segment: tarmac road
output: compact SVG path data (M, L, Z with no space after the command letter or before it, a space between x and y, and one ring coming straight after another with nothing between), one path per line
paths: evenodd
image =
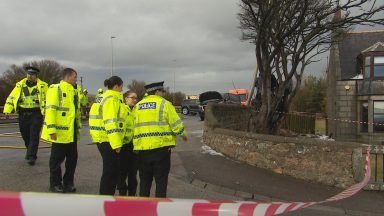
M177 147L173 149L171 173L169 177L168 196L174 198L180 198L230 200L296 201L320 201L338 193L340 189L312 183L299 180L231 160L223 156L218 156L202 153L202 142L203 124L197 116L183 116L183 120L186 126L189 140L185 143L179 138ZM29 166L24 159L25 150L0 149L0 191L21 191L48 192L49 182L49 169L48 165L50 149L40 149L36 166ZM348 199L328 204L318 205L292 213L290 215L384 215L384 193L363 191ZM78 193L87 194L98 194L98 190L101 173L101 158L96 146L91 144L88 127L84 126L81 140L78 144L79 157L75 180ZM4 137L0 136L0 146L8 145L17 146L23 146L21 138L13 137ZM0 128L0 134L19 131L17 127L13 126L8 128ZM44 142L40 146L48 146Z

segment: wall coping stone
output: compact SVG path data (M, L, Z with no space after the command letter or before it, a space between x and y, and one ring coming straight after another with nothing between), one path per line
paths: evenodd
M210 129L214 131L213 132L225 135L229 135L238 137L242 137L252 139L262 140L276 142L289 143L293 143L307 145L321 145L328 144L337 145L342 147L353 148L362 148L362 143L350 142L330 141L313 138L305 137L301 136L297 137L289 137L273 135L263 134L259 134L241 131L229 130L231 129L216 128L206 127L206 129Z

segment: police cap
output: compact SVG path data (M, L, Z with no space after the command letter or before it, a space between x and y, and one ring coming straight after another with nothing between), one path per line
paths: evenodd
M26 73L32 75L36 75L40 72L39 69L38 69L35 67L32 66L29 66L25 67L25 69Z
M163 87L164 81L161 82L158 82L149 84L144 86L146 90L146 92L151 92L157 90L162 90L165 88Z

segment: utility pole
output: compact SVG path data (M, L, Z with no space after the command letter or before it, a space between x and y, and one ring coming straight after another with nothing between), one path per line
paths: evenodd
M114 36L112 36L110 37L111 47L111 67L110 76L113 76L113 39L117 37Z
M175 105L175 69L173 72L173 105ZM176 59L174 59L173 62L176 62Z
M173 80L173 104L175 104L175 92L176 94L175 89L175 70L173 74L174 75Z
M256 89L256 84L258 69L258 65L256 65L256 68L254 74L253 81L251 87L251 89L249 95L247 99L247 101L246 105L249 106L251 105L251 101L254 93L255 87Z

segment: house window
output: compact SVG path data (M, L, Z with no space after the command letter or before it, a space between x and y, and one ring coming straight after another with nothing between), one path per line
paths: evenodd
M361 132L368 132L368 103L367 101L363 101L361 104Z
M384 56L375 56L374 59L374 76L377 77L383 77L384 79Z
M384 101L374 101L374 114L373 123L374 121L373 130L375 132L384 132ZM383 125L378 125L378 124L382 124Z
M371 65L370 60L370 56L366 56L368 57L365 57L364 70L364 78L366 79L370 79L371 68L370 65Z

